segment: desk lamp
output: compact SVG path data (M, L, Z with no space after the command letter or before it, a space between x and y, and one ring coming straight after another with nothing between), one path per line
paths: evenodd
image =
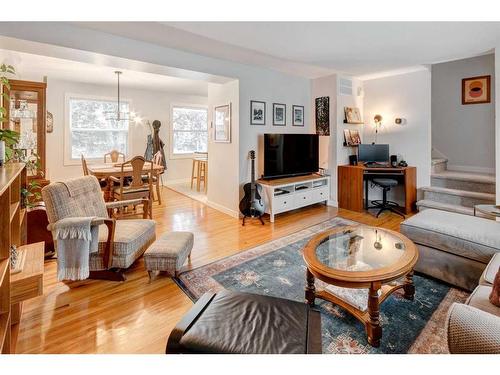
M376 114L374 117L375 131L375 141L371 144L376 144L377 142L378 129L382 126L382 122L383 118L380 114Z

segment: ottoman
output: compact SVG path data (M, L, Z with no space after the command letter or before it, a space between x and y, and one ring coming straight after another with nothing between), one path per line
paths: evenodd
M321 318L319 312L310 308L307 304L279 298L246 293L224 290L217 293L205 293L196 303L171 332L167 342L166 353L215 353L238 354L300 354L315 353L320 354L322 350L321 339Z
M400 224L400 232L406 236L416 244L419 250L419 260L415 267L415 271L420 272L467 290L471 291L478 285L478 280L492 257L500 251L500 223L492 220L450 212L431 209L426 209L411 217Z
M191 232L170 232L163 235L152 244L144 253L144 258L145 266L151 279L153 273L160 271L164 271L170 276L176 277L187 258L190 257L193 246L194 236Z

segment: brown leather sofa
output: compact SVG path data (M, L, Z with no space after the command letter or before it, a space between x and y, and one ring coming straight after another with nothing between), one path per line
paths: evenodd
M321 314L303 303L272 297L224 290L216 294L212 293L207 293L202 296L171 332L167 344L166 353L222 353L245 354L296 354L321 353Z

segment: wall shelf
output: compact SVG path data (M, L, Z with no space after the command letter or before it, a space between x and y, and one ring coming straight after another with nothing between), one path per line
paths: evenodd
M364 122L347 122L347 120L344 120L343 122L344 124L357 125L364 124Z

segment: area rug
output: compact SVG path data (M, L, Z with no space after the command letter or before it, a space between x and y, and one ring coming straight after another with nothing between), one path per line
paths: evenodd
M383 330L383 334L380 348L375 348L368 344L363 325L343 309L329 302L316 299L316 307L321 312L323 353L447 353L445 326L445 320L449 306L454 302L464 302L468 294L436 280L415 274L414 279L416 290L414 302L403 298L402 291L397 291L382 304L380 317ZM195 301L205 292L214 292L224 289L274 296L304 302L305 272L306 268L302 256L302 247L316 233L337 226L359 224L340 218L335 218L285 237L264 244L182 274L176 281L188 296Z

